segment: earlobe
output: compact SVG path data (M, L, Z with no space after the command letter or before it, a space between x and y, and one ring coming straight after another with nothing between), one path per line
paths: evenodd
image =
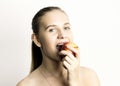
M41 45L37 38L35 34L33 33L31 36L32 41L39 47L41 47Z

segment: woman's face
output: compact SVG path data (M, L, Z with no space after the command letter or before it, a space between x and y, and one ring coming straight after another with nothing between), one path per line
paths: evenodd
M48 57L55 60L60 60L59 55L58 56L59 51L58 46L63 44L64 43L71 41L73 41L73 37L70 25L69 20L67 16L64 12L58 10L54 10L49 12L48 12L42 17L40 21L41 27L39 29L39 41L41 45L41 49L43 54L43 58L46 57Z

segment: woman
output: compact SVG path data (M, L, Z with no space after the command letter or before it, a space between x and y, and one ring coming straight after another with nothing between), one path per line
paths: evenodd
M80 58L79 49L77 49L69 45L66 45L68 51L61 49L61 45L62 47L65 43L72 42L73 42L73 37L71 28L69 20L67 15L64 11L57 7L46 7L42 9L34 16L32 23L33 34L32 35L32 64L31 73L25 78L21 81L19 82L17 86L100 86L99 83L99 81L95 72L92 70L88 68L82 67L80 67Z

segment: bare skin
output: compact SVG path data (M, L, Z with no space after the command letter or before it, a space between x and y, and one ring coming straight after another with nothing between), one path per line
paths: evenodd
M53 75L49 73L47 74L44 72L42 68L39 68L37 69L32 73L29 75L24 79L17 84L17 86L69 86L67 82L67 77L66 79L65 75L60 74L60 75L55 74L57 75L53 77ZM80 86L100 86L100 84L98 78L96 74L93 70L83 67L81 67L80 70L81 71L80 75L81 75L80 80L81 84L80 82ZM77 86L76 84L75 86ZM47 75L49 76L46 76ZM46 78L47 77L49 78Z
M67 48L76 54L76 56L72 55L73 54L69 52L64 50L58 51L57 47L56 46L63 43L68 42L73 42L73 37L72 32L70 28L70 25L69 20L66 14L58 10L54 10L50 12L49 12L42 17L41 21L42 25L39 33L39 37L35 37L37 36L33 33L32 35L32 39L37 46L40 47L41 50L43 55L43 60L41 66L31 73L25 78L21 81L19 82L17 86L100 86L100 84L97 76L95 72L92 70L88 68L82 67L80 65L80 56L79 49L76 49L68 45ZM65 55L65 56L61 61L60 56L61 55Z

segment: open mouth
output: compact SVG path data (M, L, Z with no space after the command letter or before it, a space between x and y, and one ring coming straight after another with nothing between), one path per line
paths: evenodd
M58 52L59 52L64 49L65 44L69 42L60 42L62 43L58 43L56 47L57 47ZM59 56L61 60L67 55L61 55Z
M56 46L58 51L61 51L66 43L69 43L67 42L60 42L62 43L58 43L57 46Z
M65 44L66 43L58 43L56 47L57 47L58 52L60 52L63 48ZM66 55L59 55L60 59L62 60L65 56Z
M61 51L65 43L58 43L57 46L56 46L58 51Z

